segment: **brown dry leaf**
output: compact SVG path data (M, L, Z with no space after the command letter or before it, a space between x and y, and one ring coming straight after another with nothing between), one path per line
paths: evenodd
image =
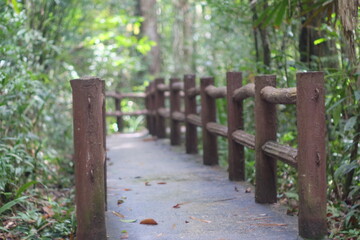
M157 184L161 185L168 184L166 182L158 182Z
M140 224L151 225L157 225L158 224L154 219L148 218L150 219L145 219L140 222Z
M154 141L157 139L153 137L149 138L144 138L143 141L145 142Z
M132 190L128 188L126 188L122 190L126 191L130 191Z
M206 223L211 223L211 221L197 218L190 216L190 219L195 220Z
M175 229L176 228L176 224L173 224L172 227L172 229Z
M9 229L13 228L17 226L16 222L10 220L5 224L3 225L5 225L5 229Z
M245 192L246 193L251 193L251 191L252 191L250 187L246 189Z
M114 211L111 212L116 216L121 217L119 218L124 218L125 216L118 212Z
M150 186L152 185L148 182L145 182L145 186Z
M182 202L184 203L179 203L173 206L173 208L180 208L181 205L184 205L190 203L188 202Z
M122 205L120 204L124 203L124 200L121 200L121 199L117 201L117 205Z
M289 224L285 224L273 223L260 223L256 224L251 224L254 225L267 227L280 226L286 226Z
M55 214L53 210L52 211L51 206L45 206L41 209L46 213L47 217L53 217Z

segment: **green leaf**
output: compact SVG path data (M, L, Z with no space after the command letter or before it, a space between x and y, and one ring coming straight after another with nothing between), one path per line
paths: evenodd
M7 233L11 232L7 229L3 227L0 227L0 230L2 231L9 232Z
M20 12L18 5L17 0L13 0L11 1L15 12L18 13Z
M121 222L128 223L133 223L137 221L137 219L120 219Z
M355 98L358 102L360 99L360 91L355 91L354 95L355 93Z
M283 21L284 17L286 12L287 0L285 0L280 3L280 6L277 7L278 9L276 17L274 21L274 25L278 27L280 26Z
M314 41L314 45L318 45L328 40L325 38L320 38L315 40Z
M353 129L354 125L355 126L357 118L358 117L354 116L349 119L347 121L344 127L344 131L348 131L352 129Z
M359 167L359 163L358 165L357 161L354 161L350 163L342 164L335 172L335 177L337 178L341 176L343 176L347 174L354 169Z
M286 197L287 197L291 199L299 200L299 197L297 193L293 192L287 192L285 193Z
M21 194L25 191L31 186L39 182L35 181L30 181L30 182L23 184L17 191L15 197L16 198L20 197Z
M4 212L10 209L15 205L19 203L24 201L27 197L28 198L27 196L23 196L23 197L18 198L11 201L7 203L0 208L0 215Z

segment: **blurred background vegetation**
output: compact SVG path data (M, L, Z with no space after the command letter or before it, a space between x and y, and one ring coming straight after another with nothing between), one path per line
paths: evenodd
M359 2L344 0L163 0L106 1L89 0L0 0L0 201L0 239L74 239L76 230L76 223L74 218L72 142L71 95L69 80L85 75L94 75L106 80L107 90L117 90L122 92L143 91L148 82L155 77L180 77L184 74L194 73L198 76L214 76L217 85L225 85L225 71L243 71L245 82L252 82L256 74L276 74L279 87L295 87L295 72L300 71L325 71L327 92L326 101L328 168L328 207L329 237L333 239L356 239L360 234L360 162L359 155L360 129L359 26L358 22ZM288 214L297 214L296 176L292 169L279 163L279 200L289 205ZM278 111L279 141L296 147L295 108L279 106ZM134 131L143 128L143 117L129 117L125 122L125 131ZM253 103L246 101L245 106L249 113L245 115L246 129L253 132ZM254 182L254 168L253 153L248 151L247 176L249 181ZM139 109L143 107L139 101L123 102L123 111ZM224 102L218 101L219 122L226 123L226 116ZM109 132L116 131L115 119L108 119ZM226 141L219 144L226 160Z

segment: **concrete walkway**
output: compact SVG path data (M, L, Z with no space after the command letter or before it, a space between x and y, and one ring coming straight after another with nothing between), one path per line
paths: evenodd
M217 167L210 167L202 165L200 156L184 154L184 147L171 147L166 139L155 141L147 136L139 135L115 135L108 137L107 142L109 162L107 160L108 208L106 215L108 239L155 240L155 239L174 240L184 239L189 240L290 240L299 239L297 229L296 217L287 216L284 209L276 205L265 205L255 204L253 190L249 193L244 193L250 184L228 181L227 172ZM140 224L140 220L153 218L159 225L148 225Z

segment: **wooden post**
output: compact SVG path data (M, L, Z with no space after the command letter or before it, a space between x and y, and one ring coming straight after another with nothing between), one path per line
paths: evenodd
M255 117L256 133L255 144L256 166L256 180L255 201L258 203L275 203L277 200L277 191L276 187L277 179L277 173L276 160L272 157L265 155L261 148L268 140L276 141L277 122L276 119L276 105L263 100L260 93L262 88L269 86L276 87L276 77L272 75L255 76Z
M145 109L147 110L146 119L146 127L148 130L149 134L151 134L151 130L150 117L149 112L150 114L150 96L149 92L150 86L147 86L145 90Z
M156 125L156 113L155 90L155 83L153 80L150 84L150 93L151 91L150 100L151 118L151 129L152 129L151 133L153 136L157 136Z
M166 131L165 118L160 115L158 111L160 108L164 108L165 106L165 99L164 92L157 89L157 86L160 84L164 84L164 79L162 78L159 78L155 79L155 90L156 88L155 95L155 106L156 116L156 133L158 138L165 138L166 136Z
M88 77L79 79L71 80L71 84L73 91L74 144L75 152L74 156L75 162L76 201L77 231L77 239L81 240L92 239L106 239L105 216L105 191L104 174L105 152L104 146L105 140L104 132L103 109L105 98L104 91L104 81L94 77Z
M227 72L226 76L227 80L227 104L228 126L228 152L229 174L229 179L233 181L245 181L245 165L244 146L236 143L232 137L232 133L237 130L241 129L242 130L244 129L243 116L243 105L242 101L237 103L233 98L233 92L242 86L242 72Z
M170 81L170 144L173 145L179 145L180 143L181 138L180 127L180 122L176 120L172 119L172 114L176 111L180 111L180 94L179 90L177 90L173 89L172 84L178 82L180 82L180 79L176 78L171 78Z
M201 98L201 111L202 127L203 149L203 161L204 165L214 165L218 164L217 136L209 132L206 127L207 123L212 122L216 122L216 108L215 99L211 97L205 92L205 88L210 85L214 85L214 79L211 77L207 77L205 78L201 78L200 82L201 82L200 86Z
M104 161L103 166L104 164L104 195L105 201L104 199L105 207L105 211L107 211L107 205L108 207L107 200L107 162L106 164L107 158L107 154L106 139L107 133L106 114L106 97L104 97L104 98L102 109L102 113L103 129L103 139L104 157ZM105 85L104 83L102 91L104 96L105 96Z
M190 114L195 114L197 113L196 108L196 96L192 96L191 98L188 94L188 90L195 87L195 75L188 74L190 75L184 75L184 93L185 117L186 117ZM197 126L194 125L186 121L185 124L186 127L185 140L186 153L190 154L194 154L198 153L198 141L197 130Z
M123 121L122 116L118 116L116 117L117 121L117 124L118 132L121 132L123 129ZM115 98L114 97L115 103L115 110L121 112L121 99ZM115 92L119 94L119 92Z
M326 218L326 190L327 186L326 177L326 162L325 139L325 97L324 76L323 72L310 72L308 73L297 73L297 116L298 138L298 156L297 160L298 164L299 204L299 233L301 237L306 238L317 239L322 237L327 233Z

